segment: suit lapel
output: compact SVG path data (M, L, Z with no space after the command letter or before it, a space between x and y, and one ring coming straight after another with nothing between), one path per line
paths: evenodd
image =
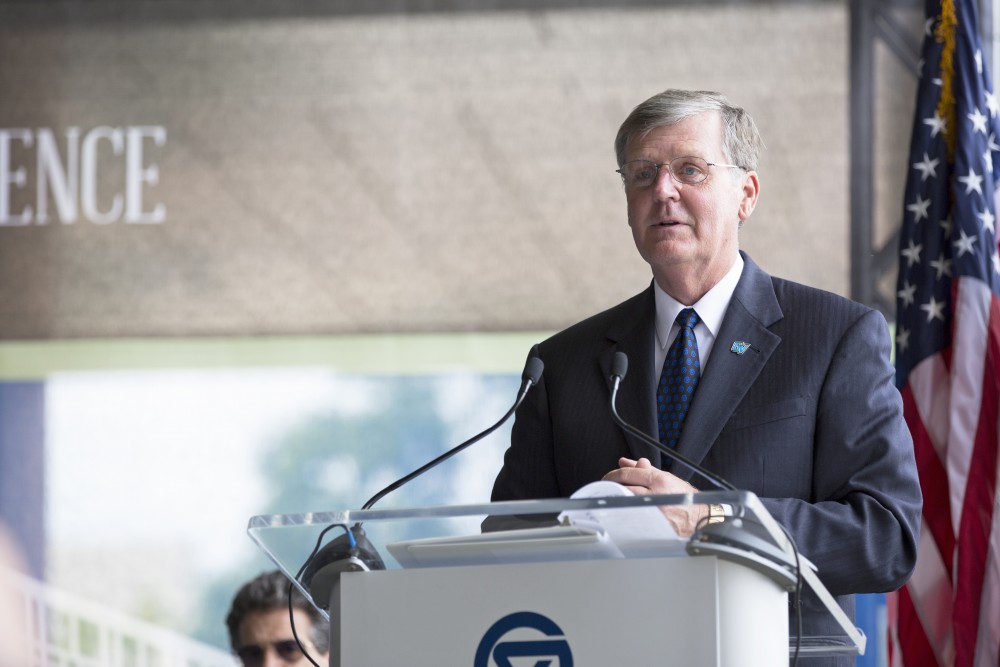
M781 318L782 314L769 276L744 254L744 271L734 293L687 416L677 450L697 464L703 460L725 425L781 341L779 337L767 329ZM683 479L689 480L693 473L675 464L669 469ZM751 347L741 354L731 351L731 347L736 341L749 343Z

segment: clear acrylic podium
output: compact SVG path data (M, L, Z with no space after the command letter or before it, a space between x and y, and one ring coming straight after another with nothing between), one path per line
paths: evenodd
M247 531L252 539L315 606L331 617L331 667L373 665L470 665L474 667L525 664L524 658L548 659L553 667L618 664L741 667L784 665L795 652L806 667L810 657L864 654L866 638L839 607L804 557L799 560L781 529L753 493L722 491L673 495L520 501L474 505L319 512L251 517ZM730 515L724 522L703 525L688 541L663 533L660 505L723 504ZM797 591L802 605L823 615L824 634L797 636L796 623L789 623L789 601ZM365 551L347 553L347 530L365 535Z

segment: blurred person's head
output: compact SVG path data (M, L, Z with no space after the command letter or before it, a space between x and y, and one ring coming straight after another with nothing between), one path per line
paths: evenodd
M288 601L289 580L279 570L262 574L245 584L235 596L226 621L232 650L246 667L304 667L311 664L295 640L289 618ZM329 627L327 622L294 586L292 592L292 607L296 634L310 656L320 664L326 664L329 651Z
M30 664L30 636L27 624L27 603L23 589L17 584L25 575L25 564L21 549L2 522L0 522L0 626L4 637L0 644L0 667L14 667Z

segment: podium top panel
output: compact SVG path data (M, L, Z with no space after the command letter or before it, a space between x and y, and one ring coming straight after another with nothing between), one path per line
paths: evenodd
M865 639L823 585L805 555L798 554L792 542L754 494L744 491L717 491L653 496L603 495L604 487L597 487L595 496L448 506L311 512L251 517L248 527L249 536L317 609L324 611L331 589L344 571L449 567L544 561L715 556L757 570L793 595L801 595L802 607L816 609L836 622L838 633L800 637L802 655L863 654ZM685 505L722 505L726 519L703 523L689 539L676 535L660 508Z

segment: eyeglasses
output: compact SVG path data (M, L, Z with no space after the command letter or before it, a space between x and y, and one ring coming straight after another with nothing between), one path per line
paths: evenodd
M701 158L692 156L682 156L665 163L658 164L648 160L633 160L625 163L616 172L620 174L626 189L642 189L650 186L656 181L661 167L666 167L674 180L683 184L696 184L705 181L708 176L709 168L715 166L740 169L746 169L738 165L710 163Z
M280 659L287 663L294 663L302 657L302 651L298 643L294 639L290 640L284 640L262 645L246 645L236 650L236 654L245 667L260 667L264 662L264 657L268 647L272 647Z

